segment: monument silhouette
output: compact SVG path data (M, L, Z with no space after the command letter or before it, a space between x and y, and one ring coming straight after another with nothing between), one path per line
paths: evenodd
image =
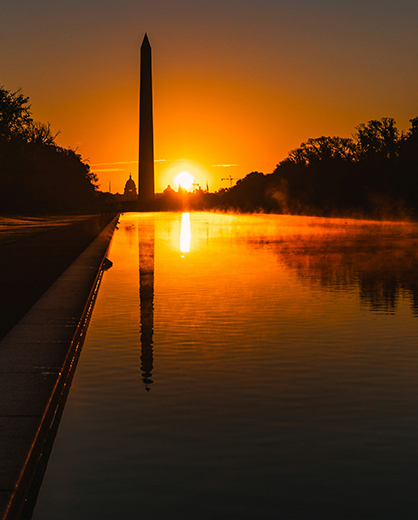
M139 127L139 156L138 179L138 191L139 209L150 209L154 201L155 188L154 185L154 156L153 133L153 114L152 91L152 70L151 47L146 33L141 46L140 61L140 104Z

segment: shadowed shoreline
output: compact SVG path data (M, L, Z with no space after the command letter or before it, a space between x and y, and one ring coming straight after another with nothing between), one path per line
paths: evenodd
M1 340L0 417L1 444L0 457L0 517L6 519L28 518L43 474L84 339L103 271L103 263L118 219L118 215L66 218L29 219L29 231L18 226L13 234L12 229L17 220L0 219L2 233L0 263L0 298L2 311L1 330L3 336ZM3 225L8 221L9 227L4 230ZM42 220L46 226L37 226Z
M105 216L93 216L41 219L37 220L24 218L11 220L2 218L0 222L0 309L0 339L4 337L46 291L52 284L72 263L98 235L115 216L114 214Z

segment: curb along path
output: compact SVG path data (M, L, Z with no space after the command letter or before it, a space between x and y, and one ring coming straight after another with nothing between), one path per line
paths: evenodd
M20 518L31 485L40 461L44 464L49 455L46 445L50 432L57 428L59 420L79 354L103 271L102 265L108 250L114 230L118 220L118 215L107 226L64 272L18 323L0 342L0 519L7 520Z

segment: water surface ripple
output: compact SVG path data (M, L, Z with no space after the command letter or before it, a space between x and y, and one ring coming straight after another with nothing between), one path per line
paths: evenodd
M418 519L418 377L418 360L416 334L418 307L418 226L410 224L266 215L247 216L191 213L130 214L123 215L113 240L110 256L113 266L104 276L88 333L33 518L39 520L146 519L150 520L201 519Z

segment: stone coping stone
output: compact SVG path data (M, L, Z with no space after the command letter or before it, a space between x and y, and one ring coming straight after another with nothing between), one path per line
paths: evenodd
M6 520L22 518L22 513L41 459L50 456L46 446L52 430L56 430L83 342L88 323L103 271L103 265L118 219L117 215L50 287L13 328L0 340L0 518ZM49 238L56 236L46 232Z

